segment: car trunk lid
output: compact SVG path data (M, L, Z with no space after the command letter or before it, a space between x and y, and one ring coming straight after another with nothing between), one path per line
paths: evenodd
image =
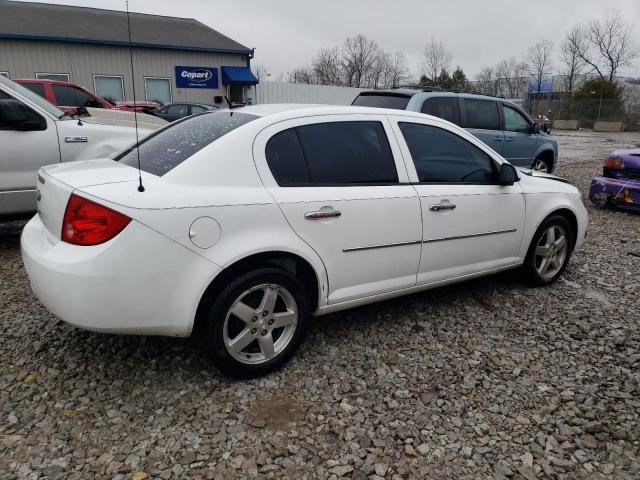
M138 173L137 169L121 164L110 159L103 159L50 165L42 168L38 171L37 190L37 209L43 223L52 236L60 240L63 218L69 198L74 191L81 190L86 187L108 184L129 182L131 183L138 182ZM143 182L153 182L157 177L142 171Z

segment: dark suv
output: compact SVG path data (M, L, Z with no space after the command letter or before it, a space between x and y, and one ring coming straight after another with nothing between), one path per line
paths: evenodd
M556 166L558 154L557 142L554 138L540 131L539 127L520 107L505 99L475 94L411 88L400 88L388 90L376 90L360 92L351 105L400 109L421 112L445 119L464 128L484 142L515 166L528 167L545 172L552 172Z

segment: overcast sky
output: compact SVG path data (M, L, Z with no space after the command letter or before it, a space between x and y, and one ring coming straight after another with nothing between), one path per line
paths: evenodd
M460 65L471 78L483 67L510 56L525 58L528 47L545 37L556 44L554 71L559 68L558 48L569 26L603 16L608 5L615 5L627 20L634 24L636 35L640 38L640 0L447 0L443 1L413 0L184 0L177 1L130 0L129 9L135 12L194 18L247 46L256 48L255 64L265 65L274 78L299 66L308 64L318 49L341 44L347 37L362 33L374 39L388 52L404 52L413 73L418 72L421 51L432 36L443 42L453 55L453 66ZM124 10L125 0L44 0L51 3ZM633 67L620 72L624 75L640 76L640 58Z

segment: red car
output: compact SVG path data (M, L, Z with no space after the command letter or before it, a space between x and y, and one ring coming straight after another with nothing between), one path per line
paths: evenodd
M15 82L22 85L35 93L39 95L69 114L76 114L79 107L101 108L110 109L132 111L133 108L126 106L117 106L98 96L86 89L71 83L60 81L40 79L16 79Z

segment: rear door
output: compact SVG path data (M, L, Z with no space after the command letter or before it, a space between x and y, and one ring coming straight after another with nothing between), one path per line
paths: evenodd
M494 100L465 97L462 100L462 126L479 139L498 153L503 154L504 134L501 127L500 114L498 102Z
M536 153L537 137L533 132L533 123L529 120L517 109L505 104L501 104L501 106L504 122L504 148L502 154L504 158L514 165L529 167L533 162L533 157Z
M436 283L514 265L520 262L519 256L525 212L525 197L519 184L504 186L497 183L498 163L494 161L488 153L460 133L453 131L444 123L423 121L414 117L393 117L396 130L409 171L409 176L418 192L422 206L423 244L417 284Z
M278 203L294 231L319 254L325 264L329 279L328 303L333 304L414 286L421 248L421 218L419 201L415 190L407 181L407 173L387 119L381 115L328 115L286 121L263 130L254 143L254 157L265 186Z

